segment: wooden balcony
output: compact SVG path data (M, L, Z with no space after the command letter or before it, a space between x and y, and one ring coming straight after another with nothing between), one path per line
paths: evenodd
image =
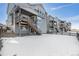
M20 23L20 26L29 26L32 30L34 32L39 32L37 27L36 24L34 24L33 20L28 17L21 17L21 19L16 22L19 26Z

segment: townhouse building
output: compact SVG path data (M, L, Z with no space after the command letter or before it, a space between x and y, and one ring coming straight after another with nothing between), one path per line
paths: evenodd
M48 15L48 14L44 8L42 4L37 4L33 3L35 4L29 3L9 3L8 6L7 11L8 17L6 21L7 25L11 30L13 32L20 35L23 34L35 34L50 33L54 33L68 31L71 29L71 23L70 23L63 21L56 17L54 17L50 15Z
M6 22L8 27L10 27L12 31L16 33L17 34L21 33L22 35L22 33L25 34L23 33L27 34L34 33L32 34L36 33L34 34L46 33L47 31L47 30L46 26L47 28L46 23L46 12L42 5L43 4L35 4L23 3L25 4L19 3L10 3L12 4L8 4L7 12L8 16L8 18Z

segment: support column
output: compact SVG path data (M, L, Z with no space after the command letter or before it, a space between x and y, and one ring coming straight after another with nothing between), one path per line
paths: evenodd
M13 32L17 32L14 30L16 29L15 26L15 11L13 11Z
M1 26L0 28L0 39L1 37Z
M19 9L19 36L21 36L21 18L20 20L21 13L21 9Z

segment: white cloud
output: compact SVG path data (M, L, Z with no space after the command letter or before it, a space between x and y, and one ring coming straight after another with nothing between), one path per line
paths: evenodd
M72 25L71 29L79 29L79 26L77 24L73 24L75 25Z
M68 4L64 5L56 7L51 8L52 12L54 10L56 10L66 7L74 5L72 4Z
M70 21L72 24L72 29L79 29L79 15L75 15L77 16L74 16L64 19Z
M5 24L6 24L6 21L5 20L1 20L1 22L0 23Z

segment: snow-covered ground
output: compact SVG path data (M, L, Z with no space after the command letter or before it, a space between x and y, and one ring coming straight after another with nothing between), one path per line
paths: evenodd
M63 56L67 55L66 56L72 55L71 56L75 55L79 55L79 43L76 38L75 36L60 35L50 34L43 34L40 36L36 35L38 36L26 36L22 37L10 38L2 38L4 39L3 42L3 47L1 53L3 55L9 55L14 56L12 55L23 56L54 56L54 55L58 56L65 55Z

